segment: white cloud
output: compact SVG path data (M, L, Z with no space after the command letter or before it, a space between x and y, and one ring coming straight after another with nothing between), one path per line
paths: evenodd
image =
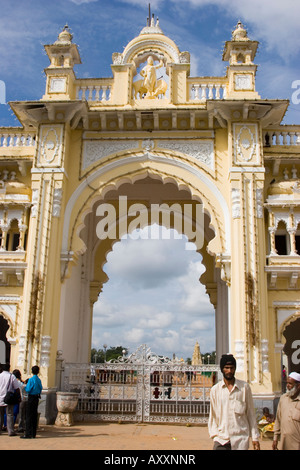
M76 4L77 5L92 3L99 1L97 0L70 0L71 2Z
M120 0L120 2L131 5L145 8L145 13L149 13L148 12L148 6L150 2L151 4L151 12L154 13L155 13L154 9L156 8L159 9L163 2L162 0L151 0L151 2L148 0ZM145 15L146 18L146 14Z
M107 265L103 266L109 277L114 276L118 276L123 279L126 284L136 290L137 288L150 289L160 285L166 285L176 278L187 272L188 266L188 253L185 249L186 238L172 241L170 245L169 240L133 240L129 238L114 245L114 250L107 256ZM178 252L178 256L171 256L174 251Z
M168 312L153 312L153 309L149 309L148 315L144 313L144 315L142 318L138 319L137 323L140 328L147 329L165 328L170 326L172 324L172 320L174 320L172 313Z
M157 336L154 339L154 346L156 349L156 353L165 355L170 357L174 353L178 352L179 351L180 341L180 335L179 331L175 331L174 329L170 329ZM163 351L163 353L160 352Z
M205 315L213 313L213 308L206 293L205 286L202 285L199 280L200 277L205 270L205 268L201 261L196 261L194 260L189 263L189 267L186 274L179 278L179 282L182 293L179 306L185 312L192 314L200 315L205 314Z
M194 7L194 14L197 15L197 9L205 11L205 8L214 5L219 9L215 12L219 19L223 15L227 15L238 20L242 20L251 31L251 39L264 41L269 49L276 48L281 57L285 59L290 58L300 50L299 20L300 14L300 2L293 0L263 0L231 0L229 3L228 0L186 0L183 5L181 0L171 0L175 4L181 4L181 6L187 8L187 3Z
M126 339L129 343L133 343L140 344L144 342L145 334L143 329L139 328L132 328L132 329L128 331L127 330Z
M194 21L199 17L199 24L204 16L205 18L211 8L215 7L215 26L222 17L227 21L231 17L233 21L233 28L239 19L244 22L251 33L251 39L263 41L268 49L276 49L283 59L291 59L295 53L300 51L299 19L300 15L300 2L297 0L260 0L220 0L184 0L171 0L178 14L178 21L174 33L181 28L181 23L188 17ZM159 14L162 10L164 14L164 25L168 20L168 16L172 17L172 8L169 3L163 0L158 0L155 2L151 2L152 11ZM148 4L148 0L121 0L126 4L143 6ZM186 37L190 34L187 24L186 26ZM168 6L168 14L166 9ZM226 37L224 40L230 39Z
M99 347L105 342L111 345L121 344L132 352L142 343L149 345L154 353L171 356L174 352L177 356L191 357L197 339L202 345L205 350L214 350L214 311L205 292L205 288L199 283L199 277L205 269L201 262L201 256L194 251L185 250L186 238L179 240L124 240L114 245L114 249L109 256L105 269L110 279L105 285L94 310L93 344ZM155 281L151 280L153 276Z

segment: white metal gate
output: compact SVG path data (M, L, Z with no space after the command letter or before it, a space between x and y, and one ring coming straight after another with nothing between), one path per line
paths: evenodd
M64 370L63 391L78 392L79 396L78 406L76 412L76 419L91 420L150 422L206 423L209 415L209 397L210 389L215 382L219 368L215 365L207 365L195 366L154 354L146 345L141 345L136 352L127 357L122 357L115 361L93 364L65 364Z

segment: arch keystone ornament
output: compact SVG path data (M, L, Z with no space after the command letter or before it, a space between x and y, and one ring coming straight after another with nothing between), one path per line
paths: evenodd
M222 60L227 63L226 75L219 77L191 77L191 57L188 51L181 51L173 40L165 35L161 24L149 16L147 24L128 44L122 52L112 52L112 78L77 78L73 68L81 63L79 49L68 26L45 49L50 62L46 70L45 93L38 102L26 101L10 103L11 108L21 123L21 128L0 128L0 287L2 330L0 353L7 356L12 366L20 369L24 378L30 375L31 367L38 363L48 401L53 403L54 389L64 389L63 364L76 364L78 375L95 372L90 363L93 307L108 279L105 269L108 255L116 242L134 230L154 223L184 235L194 244L206 269L200 277L215 311L215 340L217 361L225 352L234 351L238 365L237 376L251 383L255 399L269 408L282 389L281 364L286 333L290 338L285 349L288 367L299 358L299 338L290 335L291 329L298 327L300 275L300 209L299 184L300 125L281 125L289 104L287 100L260 98L255 85L257 41L250 39L245 27L239 22L225 43ZM153 367L163 367L156 355L147 357L156 361Z

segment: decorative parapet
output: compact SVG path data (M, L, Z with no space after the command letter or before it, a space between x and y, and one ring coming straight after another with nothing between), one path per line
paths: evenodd
M26 132L22 129L6 128L0 128L0 147L12 147L17 148L24 147L35 147L36 144L35 139L36 134L32 132Z
M189 97L188 101L204 101L214 99L226 99L227 93L228 81L226 77L193 77L188 79L188 83Z
M294 125L289 126L287 125L283 125L278 127L268 129L263 131L263 137L264 147L285 146L300 146L300 126Z
M19 156L17 157L28 156L33 157L35 153L36 145L36 133L32 132L24 131L24 129L16 128L0 128L0 156Z
M187 102L203 102L212 99L226 99L228 82L226 77L198 77L194 78L189 78L187 82L188 88L188 95ZM85 100L92 104L96 104L101 106L106 105L113 105L114 101L112 92L114 80L112 79L82 79L76 80L76 98L83 101Z
M101 105L106 104L111 104L111 92L113 83L113 79L81 79L76 81L76 99L85 100L94 104Z

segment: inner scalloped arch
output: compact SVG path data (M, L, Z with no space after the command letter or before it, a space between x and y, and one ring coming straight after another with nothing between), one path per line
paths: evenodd
M188 202L196 204L203 201L199 195L193 195L191 189L188 185L169 176L164 178L162 175L152 173L148 171L138 174L131 178L121 178L117 181L106 186L102 192L93 197L89 204L89 208L83 213L79 236L85 245L85 251L91 246L90 261L93 266L93 283L99 283L99 293L102 286L108 279L107 275L104 270L108 255L113 249L114 244L119 241L123 235L128 233L128 226L119 233L120 220L116 220L116 225L118 237L114 239L99 240L93 235L91 244L91 234L96 233L95 225L96 223L94 215L99 204L113 201L121 195L127 195L132 203L137 203L141 202L140 196L142 187L144 197L147 184L151 186L148 189L148 203L161 202L165 202L164 197L164 191L170 190L171 196L176 196L175 201L172 198L172 203L176 202L183 204ZM216 232L212 223L209 209L204 207L204 221L205 241L203 249L207 250L208 243L215 238ZM186 235L183 230L177 230L177 232ZM153 189L157 186L158 189L157 194ZM168 228L175 228L172 224ZM145 223L142 227L150 225ZM200 247L197 251L201 251Z

